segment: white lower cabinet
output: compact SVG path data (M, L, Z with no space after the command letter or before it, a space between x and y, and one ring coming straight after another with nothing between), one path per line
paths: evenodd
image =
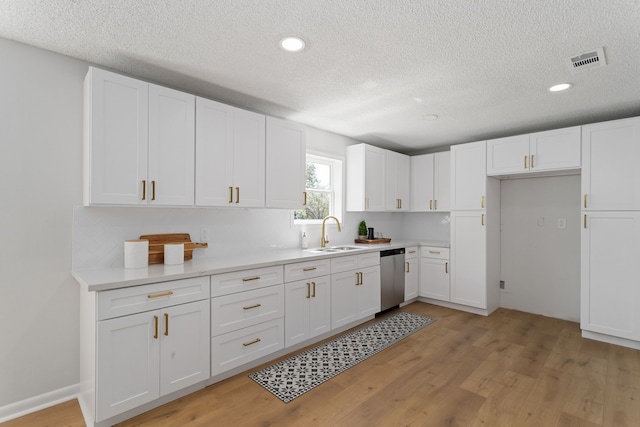
M405 253L405 296L404 300L408 301L418 297L419 274L418 253L418 247L407 247Z
M341 327L366 317L371 316L380 311L380 277L379 252L374 253L348 256L332 259L331 294L331 325L332 329ZM355 266L354 270L340 271L347 265ZM377 265L366 266L375 262Z
M443 301L450 301L449 261L449 248L431 247L424 246L420 248L420 277L419 294L421 297L430 298Z
M331 279L329 275L307 279L285 284L285 305L286 309L285 326L285 346L290 346L314 337L331 330Z
M582 330L635 341L640 341L640 287L638 283L640 272L640 211L628 212L583 212L583 218L581 242L581 326ZM640 348L640 342L634 347Z
M198 278L137 287L139 296L131 295L131 288L103 292L97 297L98 305L105 300L118 302L124 299L147 301L150 307L165 305L157 309L101 320L96 323L95 408L95 421L99 422L186 387L208 379L210 375L209 322L210 322L208 277ZM203 291L191 293L191 299L208 299L173 305L172 298L175 294L178 301L186 299L179 290L199 288Z

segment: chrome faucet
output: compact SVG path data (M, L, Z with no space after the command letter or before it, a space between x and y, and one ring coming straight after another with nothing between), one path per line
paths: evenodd
M321 243L321 247L326 247L326 244L330 242L329 241L328 236L325 235L325 224L328 219L333 219L337 222L338 231L341 232L341 228L339 220L334 216L327 216L323 219L322 224L322 228L321 232L322 234Z

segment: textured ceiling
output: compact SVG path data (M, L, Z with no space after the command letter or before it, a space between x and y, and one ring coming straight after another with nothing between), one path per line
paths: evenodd
M610 119L640 115L640 0L619 0L288 0L0 0L0 36L91 62L99 66L259 112L289 119L411 154L433 147ZM604 46L608 66L572 74L565 58ZM302 53L290 54L278 49L278 39L291 33L306 39L307 47ZM567 80L575 84L568 92L550 93L547 87ZM438 114L438 121L423 120L425 114Z

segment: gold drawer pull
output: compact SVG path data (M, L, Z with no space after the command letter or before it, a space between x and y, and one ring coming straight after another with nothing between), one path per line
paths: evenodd
M586 210L587 206L587 194L584 194L584 207Z
M254 304L256 305L248 306L243 307L244 310L248 310L256 308L261 307L261 304Z
M313 271L317 269L317 267L306 267L308 268L303 268L303 270L304 272Z
M440 254L441 252L442 251L437 251L429 250L429 253L432 254Z
M524 158L524 169L527 169L527 157L529 157L525 155Z
M311 283L313 287L313 292L311 296L315 298L316 296L316 282L311 282Z
M485 214L482 214L481 217L481 225L484 226L485 224Z
M411 250L407 252L411 254L413 253L417 253L416 252L415 250Z
M170 296L174 294L173 293L172 291L167 291L169 292L166 292L158 294L148 295L148 298L151 299L158 298L166 296Z
M261 339L260 338L256 338L256 339L252 341L247 343L243 343L243 346L247 347L248 346L255 344L261 341Z
M448 262L446 262L445 265L445 273L448 273Z
M164 314L165 320L165 330L164 335L167 336L169 335L169 317L168 313L166 313Z
M154 316L155 327L154 338L154 339L158 339L158 316Z
M587 216L585 213L584 218L584 227L586 230L587 226Z
M243 278L242 280L243 282L247 282L251 281L260 280L260 276L254 276L256 277L247 278Z
M410 272L410 266L409 262L405 262L406 267L405 272L408 273Z
M481 208L485 208L485 196L482 196L481 199Z

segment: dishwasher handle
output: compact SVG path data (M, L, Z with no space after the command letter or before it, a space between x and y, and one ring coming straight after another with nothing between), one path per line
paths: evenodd
M397 248L399 249L395 249L385 250L380 252L380 257L384 257L398 255L404 255L405 253L405 248Z

